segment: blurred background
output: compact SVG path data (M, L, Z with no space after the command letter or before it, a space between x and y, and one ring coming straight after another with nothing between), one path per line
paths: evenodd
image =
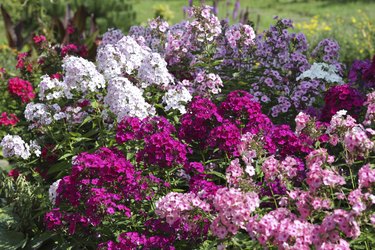
M126 33L131 25L145 25L149 19L160 16L171 24L177 23L185 18L184 11L188 6L204 4L214 6L217 14L221 19L228 18L232 24L236 22L250 23L258 33L272 25L274 16L293 19L295 26L295 31L305 33L311 45L315 45L321 38L332 38L338 41L342 49L341 58L345 63L349 63L355 59L361 59L370 58L375 52L375 13L375 0L209 0L203 1L195 0L57 0L0 0L3 19L0 23L0 52L12 48L24 50L34 34L45 34L48 39L61 43L66 42L66 37L65 33L70 27L82 34L85 39L96 37L113 27L118 28ZM9 41L12 36L14 41Z

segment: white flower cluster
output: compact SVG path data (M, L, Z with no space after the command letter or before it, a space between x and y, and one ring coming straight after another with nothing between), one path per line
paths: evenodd
M169 89L163 97L163 101L166 105L165 109L168 111L168 110L173 109L178 109L181 114L185 114L186 113L186 109L185 107L187 102L189 102L192 98L191 94L190 93L186 88L182 87L178 89Z
M73 97L71 91L74 90L86 94L89 92L96 92L100 89L105 88L105 80L103 76L96 70L96 66L91 62L85 59L78 57L71 56L64 58L62 66L65 72L63 81L66 86L66 97L69 99Z
M314 79L321 79L327 81L325 82L334 83L338 83L342 84L343 83L343 79L341 77L338 73L337 67L333 65L329 65L325 63L314 63L309 70L304 71L301 75L297 77L297 81L305 78Z
M125 36L115 44L108 44L100 49L98 51L97 58L97 62L99 71L103 73L106 79L109 80L114 77L120 76L124 73L131 74L140 67L144 59L150 52L144 48L139 45L131 36Z
M55 205L57 195L57 191L59 184L61 180L61 179L58 180L54 182L54 183L50 185L49 192L49 199L52 204Z
M138 79L140 83L138 87L145 88L153 84L161 86L162 88L166 88L169 84L173 84L173 76L168 72L166 60L158 53L152 53L149 47L139 45L133 37L125 36L114 44L108 44L98 50L97 59L98 68L103 74L108 81L116 77L121 77L125 74L130 75L135 75Z
M33 123L28 127L31 129L42 126L51 124L53 120L52 115L49 111L49 110L48 106L42 103L35 103L29 102L31 103L28 103L25 109L24 113L25 119Z
M13 157L13 156L17 157L21 157L23 159L28 159L31 155L33 152L36 156L40 156L41 152L41 149L39 145L34 141L30 141L30 145L23 140L20 136L16 135L11 135L7 134L2 140L0 144L2 148L3 156L6 158Z
M58 104L48 105L47 105L43 103L28 103L25 109L24 114L25 117L27 121L31 122L30 126L29 124L29 129L38 128L43 126L50 125L54 120L57 121L61 120L68 117L68 116L67 112L62 112L61 108Z
M65 96L64 92L67 88L64 83L55 78L51 78L47 75L43 75L45 76L41 76L42 80L39 85L39 99L43 101L47 100L47 101L51 100L58 99Z
M157 53L149 53L144 59L138 71L138 77L142 83L141 87L144 88L153 84L159 85L163 88L167 88L169 84L174 83L172 75L168 72L167 65L166 61Z
M104 99L104 103L109 106L110 110L117 116L118 121L120 121L126 116L136 117L140 118L144 118L155 114L155 109L149 104L145 101L142 95L143 94L142 90L132 84L127 78L122 77L118 77L113 79L108 82L107 94Z

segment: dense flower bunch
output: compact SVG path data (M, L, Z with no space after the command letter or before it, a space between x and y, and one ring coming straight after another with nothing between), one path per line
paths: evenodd
M369 60L362 60L364 61L358 60L354 61L351 68L349 73L348 78L351 84L358 85L361 90L363 90L363 88L374 88L375 86L375 57L373 57L372 62Z
M328 122L337 111L344 109L348 111L354 118L357 118L360 112L364 102L364 98L359 92L359 91L351 87L347 84L342 85L331 87L327 92L324 99L325 105L322 110L321 119L323 121Z
M5 112L4 111L1 115L0 120L0 125L5 126L7 126L12 125L12 126L16 125L19 121L19 120L15 114L8 114Z
M84 153L78 155L73 164L71 174L62 178L55 186L58 186L55 194L51 195L52 202L55 203L55 209L48 213L45 219L48 227L51 229L56 229L62 226L68 228L70 234L74 234L77 227L88 228L94 226L98 226L106 216L118 213L130 217L132 212L129 207L129 199L141 200L143 198L142 191L145 187L141 185L139 173L134 168L124 157L121 152L114 149L102 148L94 154ZM65 210L63 207L73 207L75 211Z
M9 93L20 98L22 102L22 103L26 103L30 101L35 98L35 94L32 86L31 83L25 80L15 77L13 78L9 79L8 84L8 89Z

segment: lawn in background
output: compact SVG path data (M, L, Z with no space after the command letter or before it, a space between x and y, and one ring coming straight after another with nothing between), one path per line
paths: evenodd
M329 23L331 19L344 18L349 18L358 16L359 14L356 10L361 10L370 17L375 10L375 0L367 1L357 1L323 0L319 1L283 0L240 0L241 9L244 9L248 8L251 20L256 22L259 14L260 18L259 29L263 30L269 27L269 25L273 23L273 17L276 16L290 18L297 22L306 21L317 15L324 17L324 20ZM175 16L171 21L171 23L176 23L183 19L183 8L188 5L188 0L136 0L134 6L137 13L137 21L144 24L149 19L153 17L154 7L161 4L169 6ZM221 0L219 7L219 17L225 17L228 9L231 16L235 0L231 0L230 2L229 8L226 7L226 0ZM206 4L212 4L212 0L206 0ZM372 15L372 21L375 22L375 15ZM194 3L198 4L200 1L195 0Z

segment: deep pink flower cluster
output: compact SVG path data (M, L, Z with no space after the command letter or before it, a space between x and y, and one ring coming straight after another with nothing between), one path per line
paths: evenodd
M211 198L215 195L217 191L217 190L222 187L218 185L213 182L214 181L209 181L209 175L205 174L196 174L191 177L191 178L189 182L189 191L198 194L200 198L204 199Z
M207 98L204 98L197 96L191 102L188 107L187 113L182 116L180 120L181 124L178 133L180 138L184 140L189 143L194 142L200 144L203 146L205 145L205 141L208 139L210 131L217 124L222 121L222 117L218 113L216 105L212 101Z
M238 145L240 142L241 135L240 130L235 124L231 123L223 123L223 124L216 127L211 130L208 141L208 145L213 149L215 148L219 148L222 152L226 152L227 153L231 156L238 156Z
M26 52L22 52L17 55L17 60L16 69L23 70L27 71L27 72L31 73L33 70L32 64L26 59L29 57L30 57L30 53Z
M175 133L176 131L175 127L171 124L169 122L165 117L158 116L154 117L147 117L142 120L136 117L126 117L118 124L117 128L116 137L116 141L120 144L126 143L128 141L136 140L140 140L152 135L156 133L164 133L169 135Z
M17 124L19 121L18 117L14 114L8 114L5 112L3 112L0 117L0 125L5 126L9 126L9 125L13 126Z
M33 38L34 43L38 45L39 45L46 41L46 37L43 35L35 35Z
M347 84L343 85L339 85L331 87L326 93L324 98L325 102L321 115L320 120L325 122L329 122L334 114L335 114L340 110L346 110L352 116L357 119L360 112L363 106L364 101L364 97L359 93L359 91L351 87Z
M227 95L226 99L220 104L219 109L219 114L226 119L230 120L232 122L246 124L250 122L254 125L259 125L256 122L256 118L261 112L261 105L256 101L252 95L245 91L238 90L232 92Z
M149 250L153 249L174 250L173 243L174 239L172 237L160 236L152 236L148 237L144 235L137 232L129 232L125 233L121 233L118 238L118 242L109 241L104 243L99 244L98 249L104 250L123 250L142 249Z
M266 143L265 148L272 154L277 153L282 156L304 154L311 152L312 141L308 137L298 136L292 131L289 125L282 124L284 125L280 125L274 126L267 136L269 139Z
M25 80L16 77L9 79L8 84L8 89L9 93L20 98L23 103L25 103L29 102L36 97L32 86L31 83Z
M132 117L125 117L119 124L117 128L116 139L119 144L122 144L128 141L137 140L143 140L145 146L140 150L138 151L136 156L137 162L142 162L146 166L157 166L163 168L168 168L187 163L187 156L188 150L185 144L174 138L173 135L176 131L173 125L164 117L147 117L142 120Z
M187 150L186 145L175 139L171 135L161 132L144 138L144 148L137 153L137 161L142 162L147 166L153 165L162 168L167 168L174 167L180 165L184 165L187 161Z
M69 44L62 46L61 51L61 57L65 57L67 55L76 55L84 58L88 56L88 51L86 46L84 45Z
M140 173L135 171L134 167L125 158L120 151L114 149L102 148L94 153L82 153L74 159L72 170L70 175L64 177L60 182L57 191L56 204L56 208L46 215L45 219L46 223L49 228L55 228L61 224L68 227L70 234L74 234L78 225L84 228L99 226L105 216L110 215L119 214L123 216L130 217L131 213L129 206L131 200L140 200L144 198L142 192L147 186L140 181ZM68 208L73 207L74 213Z

